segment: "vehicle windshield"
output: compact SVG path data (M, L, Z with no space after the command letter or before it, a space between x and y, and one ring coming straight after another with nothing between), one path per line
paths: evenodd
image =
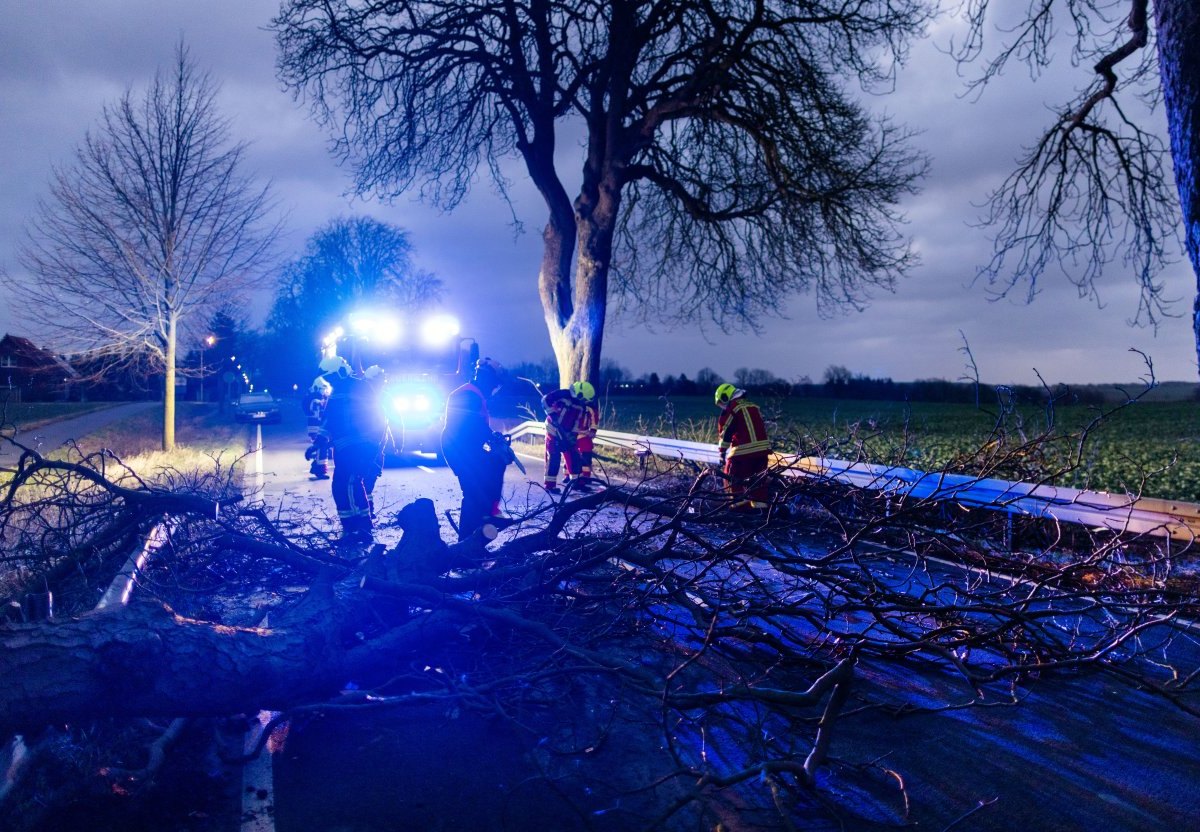
M270 403L274 401L272 394L265 392L249 393L241 395L238 400L242 403Z

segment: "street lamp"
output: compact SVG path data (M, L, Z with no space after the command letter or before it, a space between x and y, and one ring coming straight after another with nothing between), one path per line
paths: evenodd
M216 342L216 337L210 334L203 339L199 347L200 355L200 385L198 401L204 403L205 373L205 368L204 355L205 347L212 347Z

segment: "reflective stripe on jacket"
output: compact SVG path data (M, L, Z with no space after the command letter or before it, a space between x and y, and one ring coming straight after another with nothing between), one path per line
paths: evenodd
M543 406L546 412L545 425L547 434L562 440L574 441L577 431L577 426L581 419L586 418L584 406L577 400L569 390L560 389L543 396Z
M757 406L743 398L739 398L732 401L721 413L718 420L718 446L728 457L770 451L770 444L760 410Z
M586 402L582 404L582 413L576 424L575 429L576 436L580 438L586 436L590 438L595 436L598 430L599 418L599 407L593 402Z

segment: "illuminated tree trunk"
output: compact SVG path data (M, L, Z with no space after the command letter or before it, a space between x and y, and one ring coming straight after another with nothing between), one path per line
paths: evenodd
M175 394L177 337L178 325L175 317L171 316L167 323L167 327L164 363L165 361L163 403L162 450L168 452L174 450L175 444L175 426L176 404Z
M608 280L620 195L615 175L610 174L590 186L586 183L569 214L561 202L548 198L552 214L543 235L544 245L539 287L546 323L558 366L560 386L565 387L575 381L588 380L594 383L598 380L608 295Z
M1197 167L1200 163L1200 7L1192 0L1157 0L1154 5L1160 71L1176 179L1181 205L1186 251L1197 279L1197 294L1194 302L1193 325L1198 362L1200 362L1200 182L1197 177Z

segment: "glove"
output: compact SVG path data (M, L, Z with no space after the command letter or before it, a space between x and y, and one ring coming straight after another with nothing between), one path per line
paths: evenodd
M315 445L310 445L305 452L305 459L311 461L316 459L317 455L317 449Z

